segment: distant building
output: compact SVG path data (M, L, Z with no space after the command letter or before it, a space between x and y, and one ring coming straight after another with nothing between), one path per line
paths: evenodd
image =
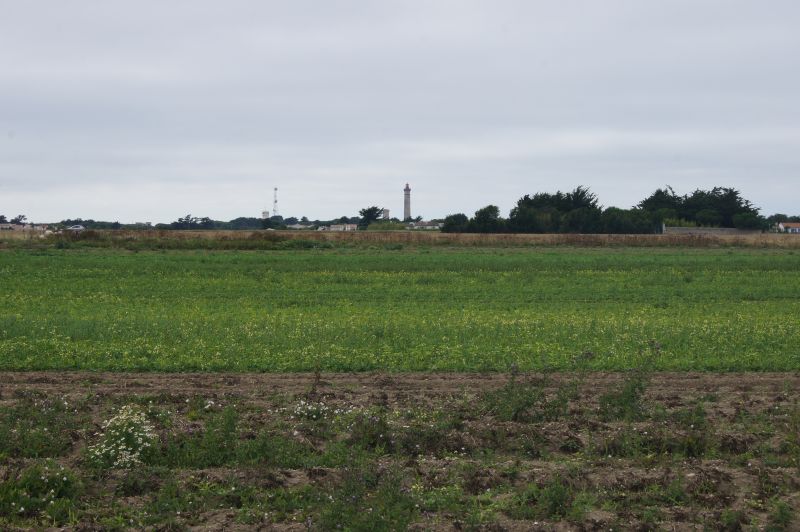
M798 234L800 234L800 223L796 222L782 222L778 224L778 228L779 232Z
M358 224L334 224L329 226L322 226L317 230L324 231L340 232L353 231L357 231L358 227Z
M384 220L389 220L390 218L390 211L388 208L384 208L381 212L381 218Z
M411 222L407 225L408 229L415 230L440 230L444 223L429 221L421 221L419 222Z
M261 212L261 218L265 220L270 218L268 210L265 210Z

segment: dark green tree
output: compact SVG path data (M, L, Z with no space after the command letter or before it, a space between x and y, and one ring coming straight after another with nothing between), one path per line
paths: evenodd
M579 186L572 191L565 193L558 190L555 194L545 193L537 193L532 196L526 195L519 199L509 215L508 226L510 231L525 233L585 232L583 233L599 232L601 228L600 218L602 213L597 197L587 187Z
M602 231L601 220L601 214L600 208L580 207L571 210L562 216L560 231L563 233L598 233Z
M705 208L694 213L692 216L697 223L701 226L708 227L719 227L723 222L723 216L716 209L710 208Z
M358 223L360 229L365 229L372 223L378 220L380 217L383 209L377 206L370 206L359 211L360 219Z
M445 217L441 231L448 233L456 233L467 231L469 219L465 214L461 213L452 214Z
M637 207L644 210L655 213L663 209L675 212L672 217L676 217L678 212L682 205L684 198L677 195L671 186L667 186L663 189L658 189L648 197L638 203Z
M733 216L733 226L739 229L750 230L765 230L769 228L770 224L764 217L753 213L740 213Z
M474 217L468 222L468 231L478 233L499 233L504 231L505 221L499 215L499 208L494 205L489 205L476 211Z
M583 209L594 210L599 210L598 197L587 188L579 185L577 188L565 195L567 201L569 205L569 210Z
M612 207L604 210L601 217L602 227L602 232L610 234L640 234L655 233L658 226L649 212L636 208L628 210Z

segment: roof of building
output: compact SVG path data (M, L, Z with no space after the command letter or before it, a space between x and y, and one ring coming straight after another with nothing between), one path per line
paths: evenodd
M800 222L782 222L781 225L785 228L800 228Z

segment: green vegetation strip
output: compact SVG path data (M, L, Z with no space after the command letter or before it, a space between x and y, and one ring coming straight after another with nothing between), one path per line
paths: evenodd
M636 367L644 354L658 370L800 370L800 255L793 251L616 249L610 250L549 248L534 250L322 250L247 252L130 252L106 250L21 250L0 252L0 370L80 369L162 371L280 371L439 370L576 369L615 370Z

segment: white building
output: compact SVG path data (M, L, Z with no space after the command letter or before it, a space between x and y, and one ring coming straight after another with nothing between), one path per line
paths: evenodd
M355 224L333 224L334 225L320 227L318 230L323 231L346 232L347 231L357 231L359 225Z
M791 233L796 234L800 234L800 223L796 222L782 222L778 224L778 228L779 232Z

